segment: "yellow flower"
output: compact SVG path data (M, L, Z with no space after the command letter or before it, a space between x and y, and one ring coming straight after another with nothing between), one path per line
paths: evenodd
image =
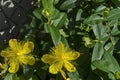
M23 43L24 42L19 42L15 39L11 39L10 41L9 39L9 47L6 49L2 51L1 52L1 56L5 58L5 63L6 61L9 65L10 66L8 70L9 70L10 73L16 73L18 71L20 63L21 64L23 64L28 65L26 64L33 65L35 62L35 58L31 55L29 54L32 50L34 47L34 43L30 41Z
M59 71L65 80L66 78L67 80L65 72L61 69L64 67L67 71L71 72L75 72L76 70L75 66L72 64L71 65L71 61L76 59L81 55L79 54L81 53L74 51L67 50L69 49L65 47L61 41L56 47L52 48L52 51L51 49L50 54L46 54L42 56L41 60L45 63L48 63L50 65L49 70L49 72L53 74L57 74Z
M3 67L2 63L0 63L0 73Z
M116 79L120 79L120 71L116 71L115 75L116 77Z

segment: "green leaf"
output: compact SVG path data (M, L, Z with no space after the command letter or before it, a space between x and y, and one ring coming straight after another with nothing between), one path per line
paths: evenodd
M61 17L59 10L55 9L54 10L50 16L50 19L53 20L59 19L60 15Z
M110 41L109 43L104 46L106 47L104 47L107 52L112 55L113 54L114 46Z
M100 6L96 9L96 12L100 12L104 10L104 9L107 7L102 5Z
M60 28L64 25L67 19L67 15L64 13L60 13L60 17L54 21L54 26Z
M67 10L71 8L74 8L76 6L75 3L77 0L65 0L64 2L60 7L61 10Z
M118 43L119 38L117 37L111 37L111 41L113 45L116 45L117 41Z
M54 7L53 8L53 4L52 0L42 0L42 4L44 9L53 9Z
M53 0L54 4L55 5L60 1L58 0Z
M53 26L48 27L50 28L50 32L54 45L57 45L60 41L61 40L61 36L58 28L57 28Z
M108 75L109 79L114 80L116 80L115 75L112 73L108 73Z
M96 66L96 68L108 73L110 72L110 65L109 67L110 63L109 62L101 60L95 60L97 61L93 61L92 64L95 68Z
M109 21L110 20L115 20L120 18L120 9L118 8L119 9L115 9L111 10L109 16L107 17Z
M103 44L101 43L96 43L94 48L93 51L92 57L92 61L99 60L101 59L104 53L104 51Z
M61 40L64 44L65 46L69 47L69 45L65 37L63 36L61 36Z
M81 19L81 15L83 11L82 9L79 9L76 15L76 21L79 21Z
M17 74L12 74L8 73L5 77L4 80L19 80L19 77L18 79Z
M39 9L35 9L33 12L33 13L35 16L36 17L39 19L41 19L42 15L41 12L43 12Z
M111 32L111 35L115 36L116 35L120 34L120 30L119 32L117 25L118 27L117 23L118 22L114 23L114 26Z
M44 29L46 33L50 32L50 29L48 23L45 23L44 25Z
M67 72L69 73L67 73L70 79L73 80L83 80L81 79L80 79L78 71L71 73Z
M103 60L97 60L92 62L92 65L101 70L108 73L111 72L115 74L116 71L120 71L120 68L118 63L114 57L109 53L106 51L105 51L104 55L102 59Z
M84 23L89 24L95 24L99 22L103 22L104 18L99 16L98 14L92 14L92 15L84 20Z
M109 37L107 33L107 28L105 26L104 27L102 23L98 23L100 24L95 24L93 27L93 31L97 39L105 42L106 41L110 38Z

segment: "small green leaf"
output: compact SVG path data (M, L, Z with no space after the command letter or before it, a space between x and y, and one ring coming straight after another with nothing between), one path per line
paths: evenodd
M60 1L58 0L53 0L54 4L55 5Z
M120 18L120 9L118 8L119 9L114 9L110 11L110 13L108 17L108 20L115 20Z
M53 20L59 19L60 15L60 14L59 10L55 9L50 16L50 19Z
M94 48L93 51L92 57L92 61L99 60L101 59L104 53L104 51L103 44L101 43L96 43Z
M52 0L42 0L42 4L44 9L49 9L47 8L53 9L54 7L53 8L53 4Z
M102 41L106 41L110 38L109 37L107 33L107 28L105 26L104 27L102 23L97 24L93 25L93 31L97 39Z
M110 41L109 43L104 46L106 47L104 47L107 52L112 55L113 53L114 47L112 43Z
M4 80L19 80L19 77L18 79L17 74L12 74L8 73L5 77Z
M114 23L114 26L111 32L111 35L116 36L114 35L119 35L120 34L120 30L119 32L117 25L118 27L117 23Z
M42 15L41 12L43 12L39 9L35 9L33 12L33 13L35 16L36 17L39 19L41 19Z
M116 79L114 74L110 72L109 74L108 72L108 75L109 79L113 80L117 80Z
M66 10L72 8L74 8L76 6L75 3L77 0L65 0L64 2L60 7L61 10Z
M59 27L57 28L61 28L65 23L67 19L67 15L64 13L60 13L60 17L54 21L54 26Z
M95 60L97 61L93 61L92 64L95 68L96 66L96 68L108 73L110 72L110 66L109 68L110 63L106 61L100 60Z
M98 14L92 14L92 15L84 20L84 23L89 24L94 24L99 22L103 22L104 18L99 16Z
M71 73L67 72L69 73L67 73L70 79L73 80L83 80L81 79L80 79L78 71Z
M76 15L76 21L79 21L81 19L81 15L83 11L82 9L79 9Z
M65 37L61 36L61 40L64 44L65 46L69 47L69 45Z
M97 60L93 62L92 61L92 65L99 69L108 73L111 72L115 74L116 71L120 71L120 68L118 63L114 57L109 53L105 50L105 52L103 58L101 60Z
M44 29L46 33L50 32L50 29L48 23L45 23L44 25Z
M102 5L100 6L96 9L96 12L104 11L103 10L107 7Z
M60 41L61 40L61 36L58 28L57 28L53 26L48 27L50 28L50 32L54 45L57 45Z

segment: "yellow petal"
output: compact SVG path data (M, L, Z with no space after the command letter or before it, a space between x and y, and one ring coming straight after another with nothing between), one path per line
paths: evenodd
M15 53L8 48L9 49L2 50L0 55L3 57L7 57L5 58L15 56Z
M30 65L34 65L35 61L35 58L33 56L27 55L26 56L22 55L23 56L19 56L18 58L20 62L26 65L29 64Z
M34 47L34 43L30 41L29 41L25 43L23 47L23 50L20 52L23 54L28 54L32 51Z
M65 80L67 79L66 76L65 72L62 70L60 70L60 72L62 76L64 79Z
M20 43L15 39L10 39L9 41L9 45L12 50L16 52L20 51L22 49Z
M80 54L81 53L77 52L69 51L71 52L66 52L63 56L65 60L73 60L77 59L80 55Z
M75 65L73 65L69 62L68 61L64 61L64 67L70 72L75 72L76 70L77 69L73 66Z
M65 52L65 48L63 43L61 42L55 47L51 49L53 50L50 52L56 56L60 56Z
M47 63L51 65L52 64L53 64L58 61L56 57L52 55L48 54L46 54L42 56L41 60L45 63Z
M72 80L69 78L65 79L68 80Z
M3 68L3 64L1 62L0 64L0 72L1 72Z
M63 63L61 62L57 62L53 64L49 67L49 72L53 74L57 74L62 68Z
M19 63L17 61L13 60L11 61L10 62L9 72L12 73L16 73L18 71L19 67Z
M115 74L115 75L117 79L118 80L120 79L120 71L116 71Z

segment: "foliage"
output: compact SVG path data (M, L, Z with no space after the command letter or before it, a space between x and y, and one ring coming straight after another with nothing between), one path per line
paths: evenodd
M120 65L119 67L120 61L120 27L120 1L118 0L38 0L35 6L35 8L32 14L28 15L28 21L23 27L22 26L20 31L21 36L17 38L20 40L27 41L33 41L34 43L34 49L32 53L36 59L34 66L24 65L21 66L19 70L16 74L12 74L7 71L8 66L4 65L2 65L1 79L8 80L63 80L63 78L59 73L56 75L49 73L48 69L49 65L42 62L41 58L44 54L48 53L52 46L57 46L61 41L65 46L69 47L74 50L80 52L80 56L76 61L71 64L75 65L77 70L74 72L67 72L67 76L72 80L119 80L120 78ZM0 44L0 49L3 50L3 45L6 46L6 44L2 44L1 46ZM4 64L4 61L0 62Z

